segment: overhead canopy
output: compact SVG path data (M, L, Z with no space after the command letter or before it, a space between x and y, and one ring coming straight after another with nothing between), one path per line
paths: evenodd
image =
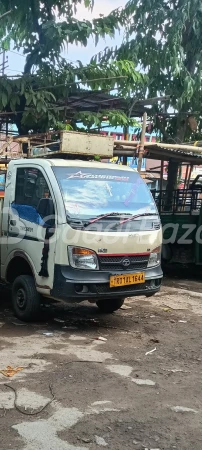
M186 151L186 149L173 149L164 147L162 143L162 146L159 146L155 145L150 148L151 147L146 147L145 150L144 157L151 159L159 160L164 161L175 160L176 162L197 165L202 165L202 150L199 154L193 148L193 151Z
M175 160L181 163L186 163L196 165L202 165L202 148L194 145L184 144L175 144L159 143L155 143L145 142L144 149L144 157L146 158L164 161ZM119 141L115 141L114 146L114 155L138 156L138 149L140 144L139 142Z
M109 94L102 91L86 91L73 94L70 94L66 102L62 102L58 104L59 109L64 109L66 113L65 115L67 119L69 118L71 119L75 114L75 112L83 112L87 111L96 113L106 110L121 110L127 114L131 104L132 99L125 99L122 97L117 97ZM145 104L145 100L139 100L135 101L131 109L130 117L141 117L146 110L149 110L144 106L149 106L153 104L154 99L149 99Z
M130 111L130 117L142 117L145 111L149 113L151 111L149 107L159 102L164 103L170 98L170 96L149 98L145 100L146 99L125 98L112 95L107 91L100 90L96 91L90 90L79 90L78 92L70 94L67 98L59 100L51 106L58 111L64 111L64 120L76 119L76 113L85 112L97 113L108 110L118 110L122 111L128 115ZM16 114L23 112L21 111L0 111L0 123L5 124L5 122L10 123L15 123Z

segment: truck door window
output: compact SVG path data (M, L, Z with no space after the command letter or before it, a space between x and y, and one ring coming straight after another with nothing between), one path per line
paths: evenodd
M16 189L15 198L15 203L18 204L29 205L37 208L40 199L50 197L49 189L46 181L43 175L39 170L34 168L29 169L25 168L18 168L17 171Z
M47 183L43 175L40 170L33 168L17 168L16 188L15 195L15 200L12 206L16 209L20 217L35 223L41 223L38 217L37 208L41 199L46 198L51 198L50 191Z

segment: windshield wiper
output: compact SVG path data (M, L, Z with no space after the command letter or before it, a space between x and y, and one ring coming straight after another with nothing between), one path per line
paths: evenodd
M67 219L67 223L71 226L81 228L85 228L88 226L101 220L104 218L112 216L118 216L118 217L126 215L127 214L115 212L111 212L103 215L100 215L93 219L88 220L71 217L68 214L66 215Z
M156 213L141 213L143 214L133 215L133 216L123 220L120 223L121 225L127 222L140 217L149 216L158 216L158 214Z
M103 215L100 215L93 219L88 220L76 218L71 218L71 217L67 215L67 222L75 227L81 228L85 228L90 225L95 223L105 218L113 216L120 218L122 216L130 216L119 222L119 226L127 222L140 217L149 216L158 216L158 214L156 213L145 213L134 215L127 213L111 212Z
M88 221L88 224L92 224L105 218L112 216L117 216L119 217L124 215L128 215L128 214L116 212L109 212L111 213L107 213L103 215L101 215L99 216L94 219Z

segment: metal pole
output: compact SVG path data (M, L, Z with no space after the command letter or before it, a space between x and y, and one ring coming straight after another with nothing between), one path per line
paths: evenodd
M124 140L128 141L129 129L130 128L126 126L125 128L124 126ZM123 158L123 165L126 165L127 167L127 156L124 155Z
M187 164L185 178L184 185L184 189L188 188L187 187L187 185L188 171L189 167Z
M164 161L161 161L161 165L160 180L160 188L159 203L159 212L163 211L162 210L162 197L163 181L163 177L164 165Z
M163 186L163 175L164 165L164 161L161 161L161 165L160 180L160 189L162 192Z
M2 69L2 77L4 75L5 71L6 56L6 53L4 49L3 54Z
M187 185L187 189L189 189L190 179L191 179L191 175L193 168L193 164L191 164L190 166L189 177L188 175Z
M8 139L7 141L8 133L8 118L6 118L6 140L7 142L5 154L5 163L7 163L8 157Z
M142 162L144 150L145 137L146 129L147 117L147 113L145 112L143 116L143 121L141 137L140 147L139 154L138 165L138 169L137 167L138 172L141 172Z
M182 205L182 209L183 211L186 205L187 195L187 189L189 189L190 182L192 170L193 170L193 164L191 164L190 167L189 173L188 175L186 188L185 193L184 201ZM191 212L192 200L191 198L190 212Z
M188 177L189 165L187 165L186 170L185 178L184 182L184 186L182 200L181 210L183 210L185 205L186 199L186 193L185 189L187 189L188 188L187 183Z

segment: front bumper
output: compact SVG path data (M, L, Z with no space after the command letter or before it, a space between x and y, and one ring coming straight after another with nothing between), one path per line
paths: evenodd
M163 274L162 270L160 265L156 267L144 270L145 274L145 283L133 285L114 288L109 288L109 276L114 275L123 274L123 272L84 270L74 269L69 266L55 265L54 274L54 281L53 288L51 292L51 297L69 302L70 301L81 302L88 299L91 302L95 302L99 299L106 298L114 298L112 297L120 298L144 295L150 295L159 291ZM128 271L124 273L132 273Z

